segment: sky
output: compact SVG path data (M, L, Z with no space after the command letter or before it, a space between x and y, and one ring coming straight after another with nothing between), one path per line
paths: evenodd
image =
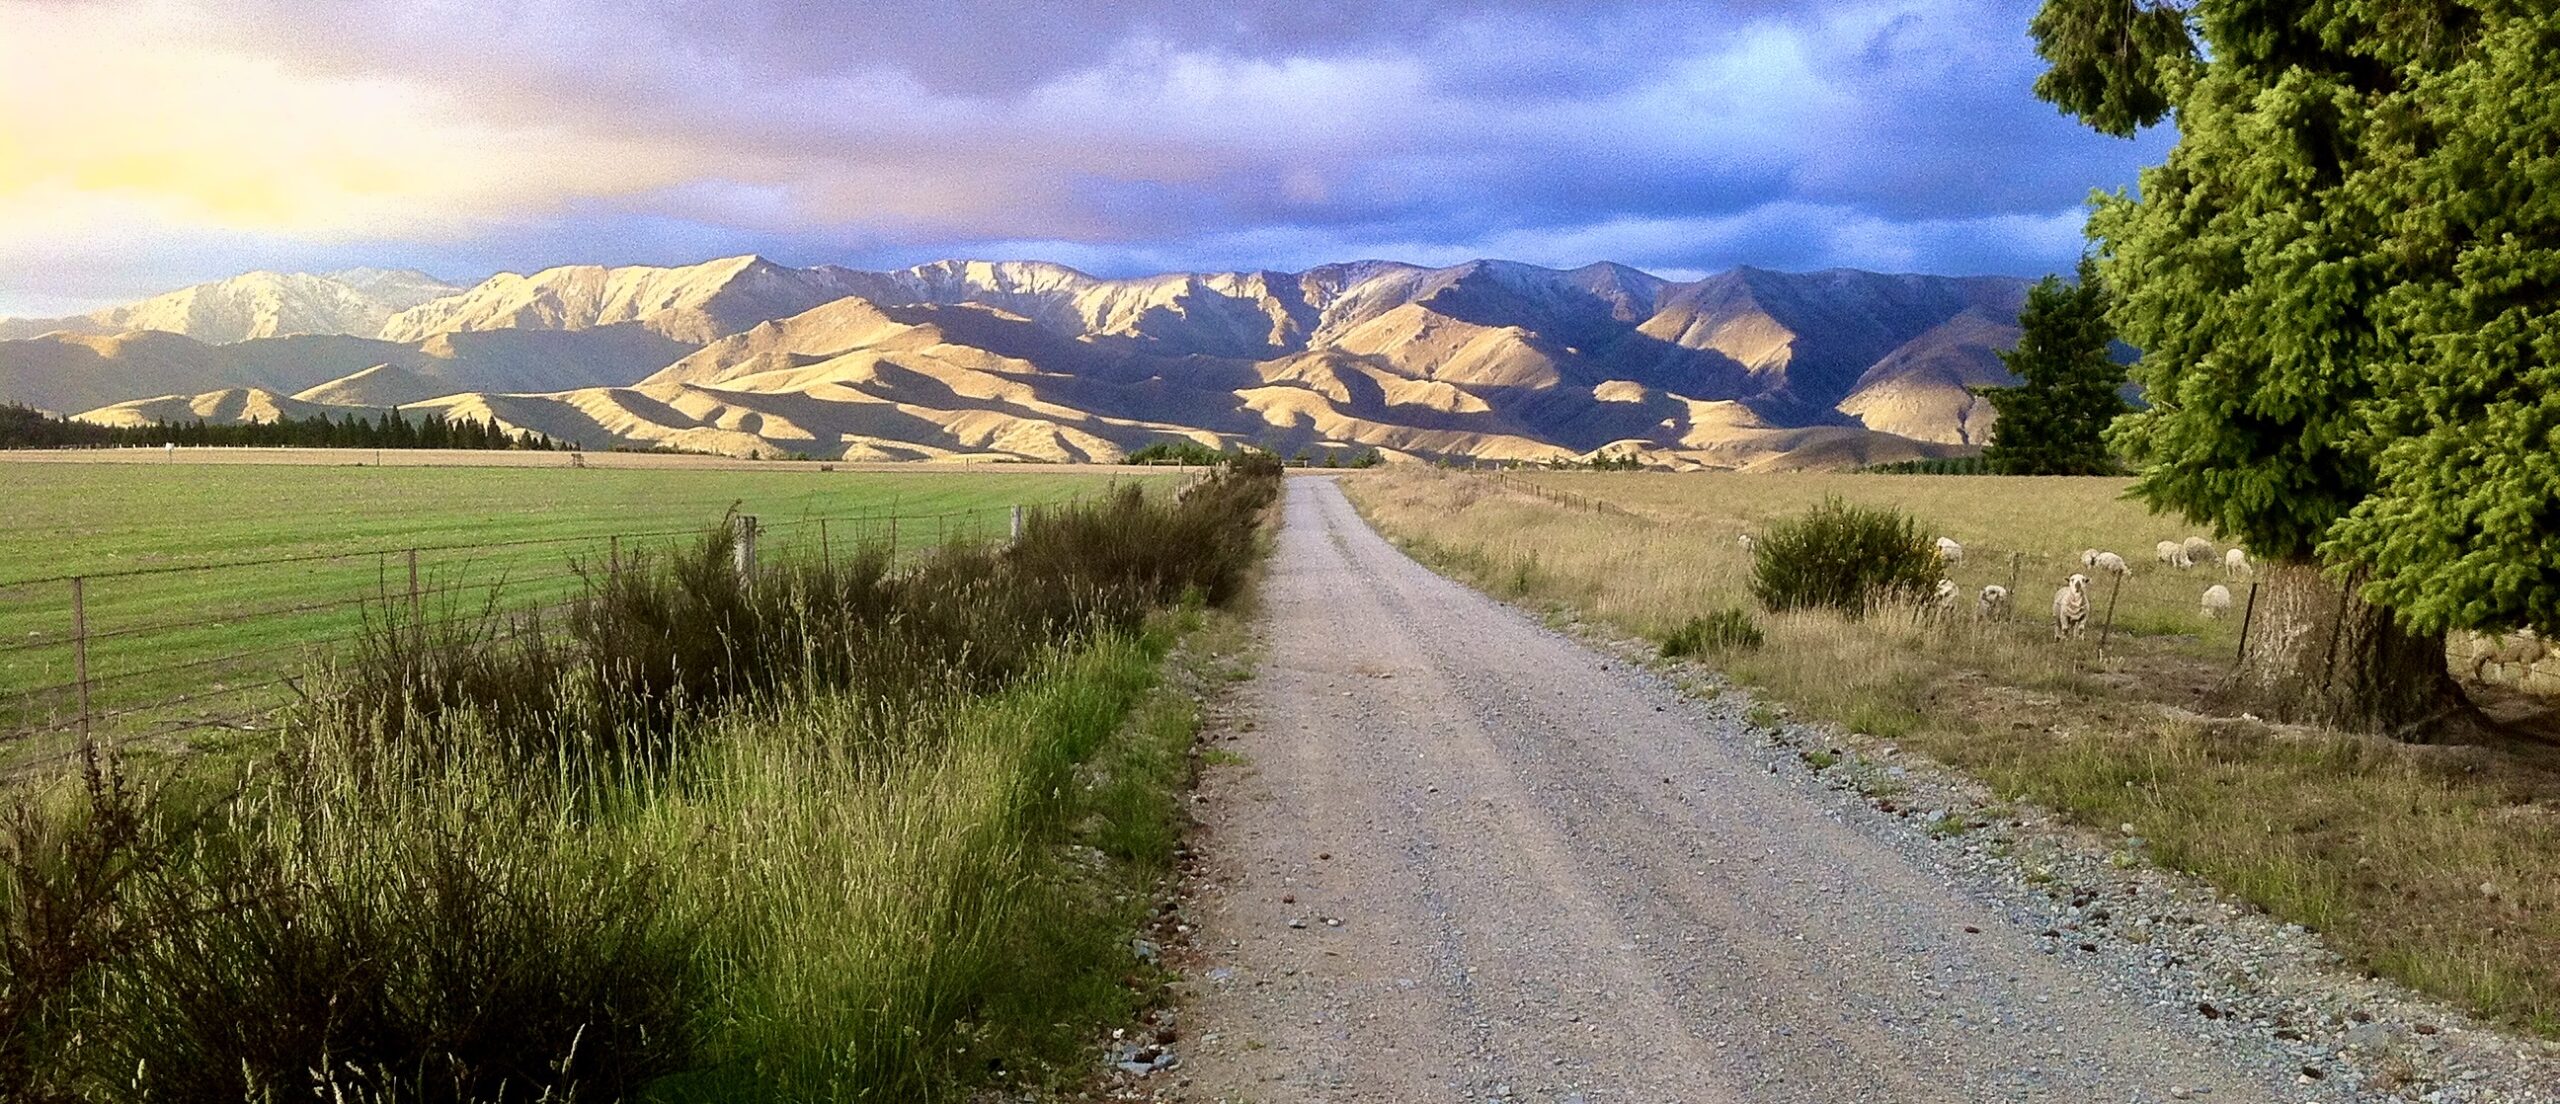
M677 264L754 251L785 263L890 268L946 258L1057 260L1102 275L1270 268L1375 257L1436 265L1489 256L1566 268L1608 259L1678 278L1736 266L2037 275L2071 267L2091 190L2129 188L2173 136L2119 140L2090 133L2030 94L2040 64L2024 31L2036 0L1130 0L1108 3L1014 0L0 0L0 315L67 314L244 271L413 266L456 281L570 263Z

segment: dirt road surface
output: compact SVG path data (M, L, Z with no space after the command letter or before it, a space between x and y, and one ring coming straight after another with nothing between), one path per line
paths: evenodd
M1366 527L1330 479L1294 478L1267 598L1267 658L1237 704L1236 763L1211 770L1203 797L1203 880L1179 1091L1198 1101L1906 1102L2211 1100L2224 1103L2334 1098L2244 1043L2211 1036L2128 994L2097 968L2039 950L2034 930L1902 851L1849 825L1776 777L1746 739L1679 692L1416 565Z

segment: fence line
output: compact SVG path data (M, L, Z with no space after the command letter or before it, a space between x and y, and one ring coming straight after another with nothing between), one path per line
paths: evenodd
M402 605L415 625L435 626L475 620L492 610L510 617L545 616L571 608L602 576L620 571L642 547L703 535L699 528L361 549L31 577L0 584L0 773L14 773L76 753L79 744L162 740L195 731L254 728L299 696L300 661L360 640L378 611ZM737 568L752 577L759 555L836 557L836 551L885 547L899 556L900 533L921 547L929 525L933 544L1017 539L1027 508L1011 503L901 514L890 508L769 522L745 515ZM569 560L569 568L519 576L523 556L552 549ZM29 746L75 732L79 741L68 748ZM446 606L432 622L423 606L432 591ZM1081 503L1082 495L1029 507L1031 512ZM201 611L226 601L241 603L215 614ZM199 607L170 618L173 606ZM433 553L464 554L438 562Z

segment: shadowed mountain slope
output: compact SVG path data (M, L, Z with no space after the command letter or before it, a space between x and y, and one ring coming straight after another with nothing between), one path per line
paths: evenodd
M1951 454L1983 443L1988 409L1967 388L2010 382L1996 355L2014 342L2026 281L1830 271L1795 275L1746 267L1684 284L1605 262L1566 272L1495 260L1434 269L1377 260L1324 266L1301 273L1235 272L1104 279L1048 262L949 261L891 272L785 267L752 255L675 268L574 266L499 276L387 317L380 338L264 338L220 346L164 335L52 336L0 344L0 398L124 419L132 400L256 388L332 405L428 404L591 445L661 445L760 455L1105 459L1166 436L1295 450L1372 448L1413 456L1534 460L1632 452L1658 464L1731 468L1869 462Z

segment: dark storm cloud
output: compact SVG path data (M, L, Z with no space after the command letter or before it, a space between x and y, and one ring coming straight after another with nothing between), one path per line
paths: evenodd
M2076 215L2090 189L2123 187L2165 151L2165 135L2127 143L2090 134L2029 94L2039 66L2023 30L2035 0L1460 2L1362 0L1080 3L891 0L863 5L734 0L353 0L324 10L282 0L240 0L201 12L192 26L206 40L320 79L390 81L421 89L438 111L531 145L566 137L618 142L647 163L594 165L593 180L547 176L508 210L458 220L442 232L337 243L318 252L420 258L450 272L587 260L686 260L752 248L788 259L900 265L949 254L1050 256L1113 272L1156 267L1281 267L1373 254L1435 261L1491 254L1556 265L1607 259L1682 271L1745 263L2035 273L2066 267L2077 250ZM616 189L616 172L642 167L656 184Z

